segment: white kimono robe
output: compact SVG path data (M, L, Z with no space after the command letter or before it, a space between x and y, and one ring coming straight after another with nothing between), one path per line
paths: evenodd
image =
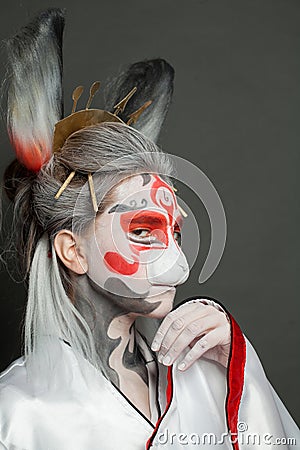
M26 362L22 357L14 362L0 377L0 450L141 450L153 448L174 450L183 449L210 449L214 447L226 450L300 449L300 437L298 428L267 380L255 351L244 337L235 321L231 317L232 333L232 346L228 369L203 357L186 372L177 371L177 363L168 369L160 366L157 378L156 365L144 341L140 337L138 343L145 358L149 376L149 392L151 421L144 417L103 375L86 361L86 369L89 373L89 384L85 379L77 358L70 346L61 341L62 356L56 370L55 381L49 390L39 389L39 380L30 380L27 376ZM71 368L72 377L66 381L64 367Z

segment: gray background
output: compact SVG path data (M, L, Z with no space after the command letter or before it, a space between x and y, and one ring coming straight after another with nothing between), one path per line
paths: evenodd
M185 157L199 166L214 183L223 201L228 221L228 240L222 261L214 275L203 286L197 283L199 271L209 245L209 223L203 207L191 193L182 190L183 197L197 215L203 239L199 258L188 282L178 291L178 300L193 295L208 295L218 298L232 313L257 350L269 378L290 411L297 419L299 364L298 302L299 278L297 273L299 204L297 199L300 135L299 128L300 106L300 2L295 0L191 0L180 2L176 0L78 1L11 1L1 8L0 39L11 35L39 9L49 6L67 7L67 24L65 36L64 57L66 112L71 108L69 97L73 88L80 83L88 86L95 80L105 80L127 64L142 59L160 56L170 61L176 70L175 97L160 141L165 151ZM21 285L17 285L1 270L0 334L1 370L19 354L20 323L25 296ZM1 171L13 157L2 127L0 140L1 152ZM93 104L101 107L101 96ZM1 57L1 76L4 71Z

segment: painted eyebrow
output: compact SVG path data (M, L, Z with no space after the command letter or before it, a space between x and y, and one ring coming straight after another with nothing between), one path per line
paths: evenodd
M137 210L141 209L146 207L148 202L147 201L146 199L142 199L140 203L140 205L138 205L136 201L131 201L134 203L129 205L125 204L117 204L113 206L113 207L109 209L108 214L114 213L115 212L119 213Z
M147 223L152 224L156 224L160 225L162 224L166 225L166 220L165 216L157 212L155 216L153 214L149 213L140 213L142 214L137 214L133 217L131 218L125 219L128 223L133 224L143 224Z

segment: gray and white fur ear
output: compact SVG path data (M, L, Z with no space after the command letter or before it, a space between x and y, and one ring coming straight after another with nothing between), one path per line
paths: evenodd
M128 121L129 115L137 110L148 101L152 101L151 105L145 109L135 124L132 126L156 143L169 107L172 96L173 90L174 70L172 66L163 59L153 59L135 63L110 82L106 89L105 96L105 109L109 111L113 112L114 106L118 103L135 87L137 87L137 91L128 102L124 112L118 115L124 122Z
M32 172L38 172L41 168L51 157L54 125L61 118L63 110L62 75L62 44L64 24L64 11L57 8L50 8L38 14L33 21L23 28L13 37L6 41L8 60L7 124L8 132L19 162Z

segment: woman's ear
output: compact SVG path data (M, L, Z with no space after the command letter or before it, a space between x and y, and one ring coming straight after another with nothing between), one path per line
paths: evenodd
M82 251L81 247L76 241L75 235L71 231L67 230L62 230L55 236L54 243L54 247L57 254L59 258L65 266L78 275L86 273L88 269L87 261L83 251Z

